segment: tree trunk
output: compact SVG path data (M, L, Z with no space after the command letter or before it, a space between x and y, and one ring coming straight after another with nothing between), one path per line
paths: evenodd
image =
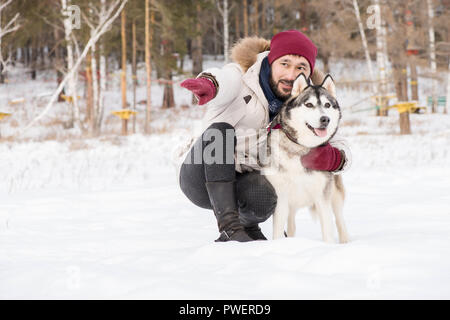
M76 122L84 132L84 128L80 120L80 113L78 105L77 86L77 70L73 71L68 79L68 90L67 90L70 101L72 101L68 103L73 105L71 107L71 118L68 127L71 128L73 127L75 122ZM67 69L72 70L74 66L74 58L72 42L71 36L72 30L71 18L67 15L64 19L65 36L67 55ZM63 12L67 11L67 0L61 0Z
M88 54L86 58L85 76L86 90L86 121L89 125L93 119L93 91L91 67L91 54Z
M164 109L173 108L175 105L173 88L172 81L172 75L170 70L167 74L166 79L167 81L164 87L163 102L162 108Z
M197 3L196 11L197 15L196 24L196 34L192 42L192 51L193 69L192 71L195 76L202 72L203 68L202 49L202 29L200 21L201 21L201 8L199 3Z
M374 5L376 9L377 18L376 25L376 37L377 57L378 77L378 81L377 114L378 116L386 114L383 110L387 107L387 101L386 97L387 93L386 60L384 52L384 47L385 43L383 39L382 15L381 13L380 0L374 0Z
M235 40L233 41L237 42L240 38L241 36L240 27L240 14L241 10L240 6L240 2L236 2L235 5L235 10L234 14L235 20Z
M447 73L447 88L446 101L446 105L445 112L446 114L450 113L450 60L449 58L449 63Z
M136 19L133 19L132 24L132 73L133 95L133 108L132 106L133 111L136 111L136 99L137 77L137 70L136 53L137 49L136 36ZM136 117L137 116L133 115L132 128L133 133L136 133Z
M323 62L324 68L324 72L325 74L329 74L330 72L329 62L330 58L330 54L327 52L325 52L325 53L321 55Z
M253 34L256 36L260 35L259 34L259 1L257 0L253 0Z
M162 52L164 59L164 63L165 65L163 69L164 87L163 99L162 108L165 109L172 108L175 106L173 88L172 73L173 51L173 45L171 40L166 40L162 42Z
M5 80L3 69L3 65L4 64L0 63L0 84L4 84Z
M101 124L103 119L104 111L104 95L106 91L106 79L107 75L106 66L106 59L104 51L104 45L102 42L100 45L100 68L99 72L100 78L100 87L98 103L99 108L98 113L96 124L96 132L100 134L101 128ZM103 3L104 0L102 0Z
M262 35L266 35L267 21L266 22L267 17L266 13L267 9L267 4L265 0L263 0L262 3L261 20L261 33Z
M365 34L364 28L361 20L358 3L357 0L353 0L353 4L356 18L357 18L358 25L362 41L364 51L367 65L369 72L370 80L372 84L372 95L376 95L377 90L375 82L375 78L373 70L372 63L366 37Z
M281 30L279 30L281 22L280 7L279 0L274 0L274 13L273 30L273 34L275 34L279 32Z
M243 16L244 32L244 37L248 37L249 34L248 29L248 7L247 0L243 0L242 8L243 12Z
M411 99L414 101L419 101L418 90L418 83L417 64L416 59L413 55L409 57L410 77Z
M399 114L400 128L400 134L403 135L411 134L410 121L409 112L407 111Z
M196 8L196 34L192 42L192 55L191 53L193 63L193 67L192 71L194 76L196 76L201 73L203 69L202 40L202 30L200 20L201 22L201 10L200 3L197 3ZM192 103L197 105L197 100L193 94L192 97Z
M400 55L393 56L393 60L394 58L393 65L393 73L395 82L395 86L397 98L399 103L408 101L407 86L405 85L406 67L405 63ZM399 113L400 134L411 134L409 115L408 110L403 112Z
M63 73L61 71L63 67L63 63L61 53L61 49L59 44L61 40L60 31L56 28L54 28L54 33L55 45L54 50L55 60L54 64L56 72L56 76L57 84L58 86L61 82L63 77ZM64 100L60 94L58 97L58 102L63 102ZM62 93L63 94L65 94L64 89Z
M433 77L431 80L432 86L432 113L435 113L437 108L436 89L436 81L434 77L436 73L437 66L436 61L435 38L433 22L434 16L434 10L432 0L427 0L428 11L429 41L430 66Z
M37 40L34 40L33 42L31 58L31 78L32 80L36 80L36 76L37 70L36 72L37 67L38 51L38 49Z
M150 0L145 0L145 53L146 75L147 98L146 107L146 112L144 130L146 134L150 134L150 124L151 116L150 112L151 108L151 50L152 43L151 39L152 37L152 33L150 27ZM152 27L153 25L153 20L154 16L152 11Z
M122 54L122 64L121 81L122 103L122 109L128 109L127 103L126 72L126 64L127 60L126 53L126 10L124 9L121 14L121 32ZM128 126L128 121L122 118L122 135L126 135L128 132L127 124Z
M217 60L217 55L219 54L219 50L218 37L219 32L217 28L217 20L216 15L213 15L212 19L213 29L214 34L213 37L214 55L214 60Z
M223 17L224 37L224 53L225 63L229 63L229 27L228 23L229 13L228 4L228 0L223 0Z
M95 135L99 133L97 130L97 119L99 116L99 89L97 69L96 44L93 44L91 50L91 65L92 87L92 112L90 122L90 128L91 134ZM93 35L93 31L91 31L91 36Z

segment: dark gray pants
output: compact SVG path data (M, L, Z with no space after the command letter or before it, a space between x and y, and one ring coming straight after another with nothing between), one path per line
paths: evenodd
M257 171L242 173L235 171L234 155L236 143L234 128L228 123L221 122L219 123L213 123L194 144L181 167L180 177L180 183L181 189L190 201L201 208L212 209L205 182L226 181L235 181L235 187L238 210L241 223L245 226L251 226L266 220L272 215L276 207L277 197L274 189L266 177ZM204 161L203 156L201 158L201 163L194 163L195 158L194 153L197 152L197 161L199 149L203 153L203 151L209 144L215 141L213 133L217 134L219 130L222 134L223 139L219 139L224 149L221 163L210 163L210 161Z

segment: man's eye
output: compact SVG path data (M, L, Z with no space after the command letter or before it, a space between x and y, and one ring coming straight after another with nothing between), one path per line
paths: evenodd
M305 68L303 67L298 67L299 70L305 70Z

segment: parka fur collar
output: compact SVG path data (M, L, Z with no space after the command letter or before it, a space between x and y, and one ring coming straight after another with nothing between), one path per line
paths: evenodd
M257 60L257 55L262 52L270 50L270 41L266 39L254 36L240 39L231 49L231 59L236 63L238 63L245 73ZM319 69L315 68L311 77L312 82L317 85L322 83L325 77L323 73Z

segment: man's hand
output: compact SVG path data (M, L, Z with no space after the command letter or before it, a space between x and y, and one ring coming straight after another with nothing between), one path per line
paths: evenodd
M199 106L205 104L214 98L216 94L216 88L213 82L205 78L200 77L195 79L188 79L182 82L181 86L193 92L193 94L197 97Z
M318 147L311 149L309 153L301 157L301 162L304 167L312 170L327 171L336 171L341 170L345 162L345 157L343 152L327 143L326 145Z

